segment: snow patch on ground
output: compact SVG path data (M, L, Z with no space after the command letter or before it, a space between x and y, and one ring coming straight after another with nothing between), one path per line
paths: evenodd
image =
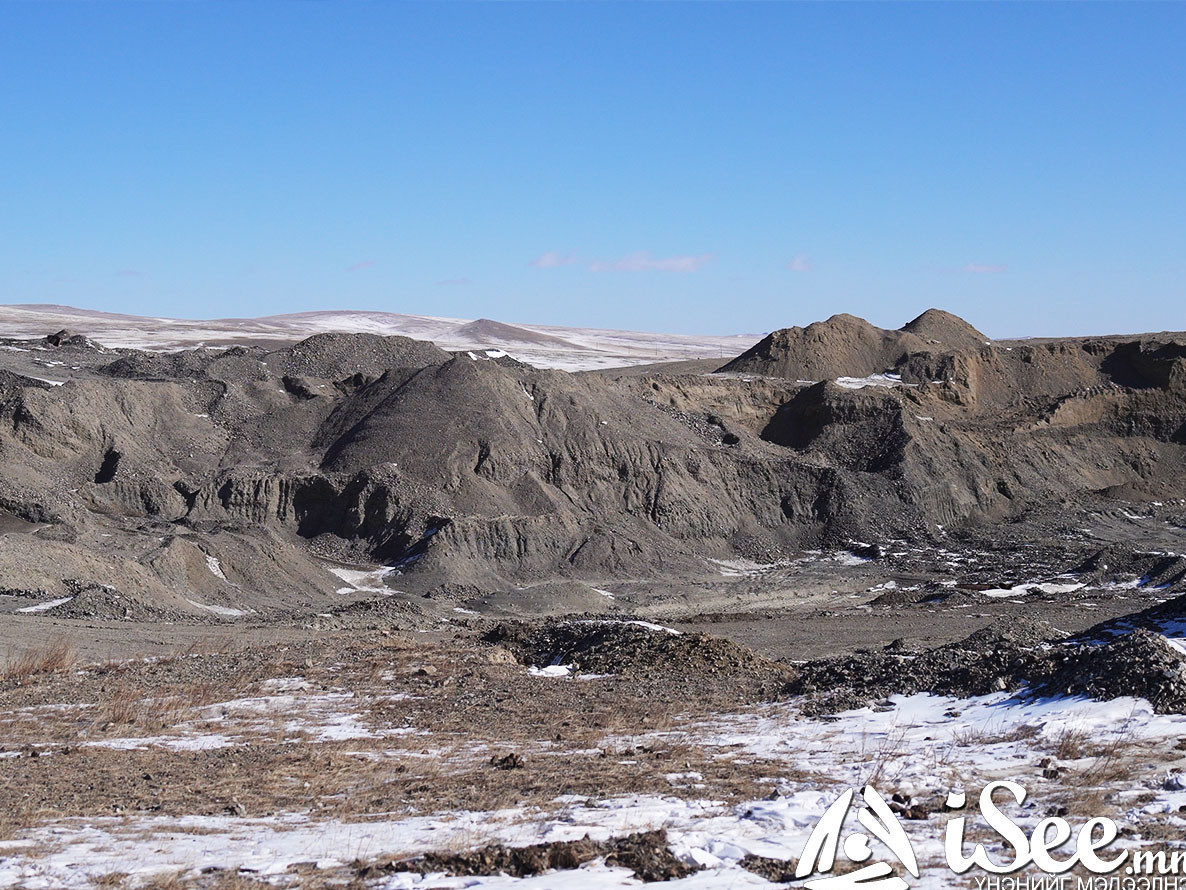
M14 611L20 613L37 613L47 611L56 607L70 602L73 598L73 596L55 599L32 606L20 608Z
M206 564L211 573L222 580L227 581L228 579L224 573L219 559L206 553L205 558Z
M349 593L356 591L381 593L389 596L394 591L384 583L384 579L392 572L392 568L386 566L371 570L363 570L334 566L330 566L329 571L347 583L349 587L338 589L338 594Z
M771 886L737 864L748 853L786 860L798 858L813 826L842 790L872 782L886 796L898 791L923 800L961 787L975 793L987 780L1010 777L1029 788L1036 806L1013 813L1027 830L1046 812L1041 775L1043 759L1067 732L1078 732L1095 744L1146 742L1165 752L1186 735L1186 715L1156 715L1148 702L1134 698L1100 702L1079 698L1024 698L1002 694L962 699L924 694L894 696L884 704L824 717L806 717L794 701L763 705L672 729L605 739L605 751L648 745L693 744L716 758L760 765L772 791L768 797L736 803L653 794L593 799L569 795L545 810L520 807L481 812L462 811L424 815L378 814L369 821L317 820L299 811L265 817L137 815L63 820L0 842L0 886L79 889L112 872L131 872L131 886L162 873L244 868L279 881L291 864L316 862L323 870L379 857L476 848L495 842L515 845L613 836L664 827L677 857L706 867L689 878L664 884L669 890L714 890ZM416 731L410 728L377 732L367 727L354 694L332 691L313 694L305 677L281 677L260 684L266 695L222 702L200 709L200 721L217 724L218 732L183 723L187 735L104 740L88 744L125 749L158 746L188 751L237 744L236 732L256 722L266 729L280 715L288 732L302 731L322 742ZM373 888L504 888L510 890L588 890L639 885L625 870L594 861L579 869L519 879L502 876L458 878L399 873L378 879ZM1173 813L1186 802L1186 783L1163 772L1172 759L1151 765L1116 794L1127 816ZM939 820L905 822L924 872L913 888L947 890L953 875L943 867ZM665 775L672 787L696 789L702 773L686 770ZM532 672L539 676L566 676L546 667Z
M571 674L571 667L566 665L561 665L557 664L544 667L528 666L528 673L534 676L557 678L569 677Z
M918 384L903 383L902 379L900 374L887 372L858 378L852 377L839 377L834 381L838 386L848 389L861 389L867 387L917 387Z
M179 751L201 751L219 749L234 746L235 740L229 736L218 734L205 734L190 736L160 736L117 738L85 742L84 746L106 748L118 750L145 750L156 747Z
M1068 593L1083 589L1086 585L1079 583L1033 582L1026 582L1009 588L996 588L983 591L984 595L995 598L1004 598L1016 596L1023 596L1037 592L1052 594Z
M195 607L211 613L225 617L241 617L250 614L246 611L230 607L201 603L187 598L186 602Z

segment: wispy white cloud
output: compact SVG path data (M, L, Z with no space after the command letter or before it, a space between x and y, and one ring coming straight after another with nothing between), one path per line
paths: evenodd
M472 280L467 277L459 277L457 278L453 278L443 279L436 282L436 286L466 286L472 284Z
M140 270L131 268L122 268L113 273L117 277L138 277L143 274Z
M976 274L994 274L1003 272L1007 270L1007 266L1003 265L983 264L979 264L973 262L966 265L962 270L966 272Z
M541 255L530 262L529 266L537 268L546 269L576 264L578 261L577 257L571 253L565 254L555 251L549 251Z
M376 261L367 259L355 263L348 267L347 266L347 271L358 271L368 269L374 266Z
M786 266L787 270L800 273L811 271L811 264L810 259L805 253L798 253L787 262Z
M645 251L637 251L613 262L605 262L597 261L590 264L589 269L594 272L615 271L656 271L686 273L696 272L716 257L710 253L695 255L676 256L664 258L655 258Z

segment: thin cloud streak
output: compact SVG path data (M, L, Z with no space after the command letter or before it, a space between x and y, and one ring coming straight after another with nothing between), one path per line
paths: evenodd
M473 283L471 279L467 277L460 277L458 278L453 278L443 279L436 282L436 286L466 286Z
M575 265L578 261L576 255L571 253L565 254L555 251L548 251L531 261L528 265L535 268L546 269L555 268L570 265Z
M970 263L962 269L966 272L976 274L994 274L1003 272L1007 270L1007 266L1003 265L997 265Z
M375 261L370 259L360 261L348 267L347 266L347 271L358 271L368 269L375 265Z
M614 262L605 262L597 261L590 264L589 269L594 272L617 271L656 271L682 273L690 273L698 271L715 258L715 254L709 253L697 255L689 255L664 258L655 258L645 251L636 251Z
M787 263L786 267L788 271L800 273L807 272L811 270L810 258L804 253L798 253Z

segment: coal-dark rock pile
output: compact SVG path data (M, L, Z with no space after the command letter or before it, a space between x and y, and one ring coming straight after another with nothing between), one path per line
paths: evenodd
M318 334L269 354L263 361L274 374L337 380L358 374L375 379L391 368L420 367L448 361L449 354L430 343L401 336L384 336L368 334L325 333Z
M805 710L815 713L828 713L860 707L895 694L931 693L959 697L982 695L1021 687L1044 660L1045 640L1055 635L1054 629L1037 622L1012 622L1007 626L993 626L978 631L962 641L927 650L910 650L895 641L884 649L811 662L800 666L797 675L786 687L787 694L808 696Z
M374 599L362 600L334 607L319 617L318 625L322 627L345 626L373 629L425 629L433 626L438 622L428 616L414 603L394 597L382 596Z
M1039 622L1014 622L982 629L960 642L925 650L910 650L896 642L880 650L806 663L786 686L786 693L805 697L804 709L808 714L831 713L864 706L896 694L932 693L960 698L1009 691L1031 696L1084 696L1100 700L1130 697L1148 700L1159 713L1186 713L1186 654L1164 637L1140 628L1106 643L1068 643L1050 627Z
M666 676L707 678L770 683L785 681L793 671L789 667L762 657L745 647L712 635L676 632L651 624L626 620L587 619L539 623L501 622L483 637L486 642L501 645L512 651L522 663L536 667L564 665L577 671L595 674L661 674Z
M74 618L139 621L173 621L184 620L192 622L211 621L216 620L213 615L202 616L144 602L138 598L129 596L109 586L72 581L67 581L65 585L73 594L68 600L51 608L42 610L39 614L60 618Z
M1139 628L1171 636L1186 636L1186 595L1179 595L1153 605L1139 611L1094 625L1078 635L1077 639L1087 642L1096 642L1121 636Z
M1162 636L1144 629L1138 629L1103 645L1082 645L1068 652L1054 651L1044 665L1044 675L1033 684L1034 693L1045 695L1084 695L1100 700L1128 697L1147 699L1158 713L1186 713L1186 654Z
M157 353L130 351L99 369L99 373L111 377L125 379L167 379L204 377L210 364L218 357L218 353L202 349L191 349L168 353Z
M1116 545L1103 549L1094 554L1076 569L1080 581L1093 585L1114 584L1137 584L1143 587L1165 590L1172 593L1186 593L1186 557L1171 553L1163 553L1133 550L1129 547Z

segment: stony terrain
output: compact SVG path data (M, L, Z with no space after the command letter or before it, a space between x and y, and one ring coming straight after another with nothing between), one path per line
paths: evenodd
M876 777L916 822L936 819L935 796L1010 773L1041 783L1042 806L1124 817L1132 846L1181 835L1186 691L1186 333L995 343L952 315L934 309L894 331L847 316L776 332L729 361L694 359L574 373L524 362L499 322L472 323L473 349L375 333L322 332L293 343L261 338L161 352L111 346L86 327L0 342L0 717L7 726L0 767L7 808L0 830L0 886L252 886L263 879L293 886L461 887L631 886L648 879L689 887L769 886L838 789Z

